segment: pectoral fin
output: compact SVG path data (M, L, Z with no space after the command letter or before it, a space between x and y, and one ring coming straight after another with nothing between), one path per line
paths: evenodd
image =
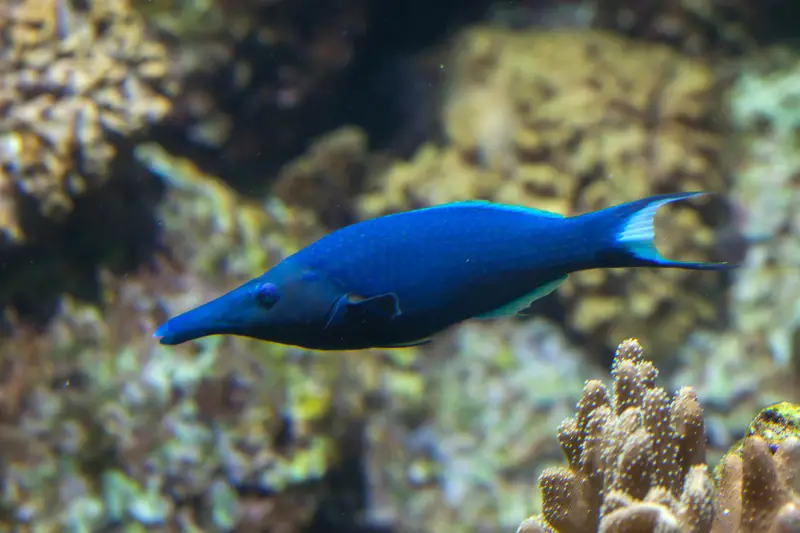
M344 322L359 323L366 325L383 324L393 319L401 314L398 297L392 293L367 298L351 293L345 295L337 301L332 310L326 327Z
M525 315L524 311L530 306L532 302L550 294L568 277L564 276L542 285L532 292L497 309L488 313L481 315L475 318L484 319L495 318L508 316Z

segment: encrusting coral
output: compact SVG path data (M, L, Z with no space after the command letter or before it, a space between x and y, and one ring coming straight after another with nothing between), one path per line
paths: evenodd
M360 201L363 218L416 207L476 198L514 204L573 215L653 194L681 190L705 190L723 193L728 189L724 160L726 123L718 115L721 93L714 74L704 63L687 59L665 46L637 43L602 32L585 31L515 32L486 26L467 29L456 42L453 58L445 63L450 78L442 124L450 141L447 146L424 145L409 162L395 164ZM654 348L654 356L671 353L684 336L699 324L717 325L722 321L718 308L725 294L723 277L678 270L616 269L572 274L555 295L566 306L566 324L586 337L591 350L613 349L622 333L637 335ZM663 209L669 216L657 217L657 244L665 256L689 260L708 260L716 244L713 228L727 219L727 208L715 200L702 205L684 205Z
M172 105L169 96L177 87L171 77L165 48L148 36L143 21L126 0L89 0L85 2L50 0L12 0L0 4L0 191L0 233L13 242L27 239L21 223L21 197L32 198L40 216L57 219L72 210L74 198L99 187L110 178L110 166L116 154L119 140L133 135L166 116Z
M610 391L599 381L587 381L575 416L562 423L557 436L568 461L568 466L547 469L542 473L539 483L543 498L542 513L527 519L518 527L518 533L616 533L639 532L680 533L797 533L800 529L800 498L797 489L800 484L800 441L797 437L796 416L774 416L780 412L797 414L798 406L787 404L767 407L753 422L750 434L727 454L719 467L716 481L706 465L703 415L692 387L683 387L670 402L665 390L655 385L658 370L642 356L642 348L636 339L629 339L618 346L612 371L613 383Z

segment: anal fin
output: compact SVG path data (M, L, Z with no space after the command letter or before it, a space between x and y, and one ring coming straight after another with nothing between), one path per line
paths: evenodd
M562 283L567 279L567 275L544 284L539 287L532 292L497 309L476 317L479 319L488 319L502 317L515 316L529 307L532 302L550 294Z

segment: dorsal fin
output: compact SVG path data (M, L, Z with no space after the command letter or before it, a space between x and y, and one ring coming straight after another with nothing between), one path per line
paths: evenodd
M492 202L485 200L467 200L463 201L442 204L420 209L420 211L425 210L431 210L440 209L442 210L463 207L483 207L491 209L502 210L556 218L563 218L563 215L549 211L518 205L501 204Z

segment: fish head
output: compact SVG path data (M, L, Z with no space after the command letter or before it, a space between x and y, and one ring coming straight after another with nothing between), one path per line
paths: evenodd
M289 268L278 266L264 274L203 305L170 319L155 332L154 337L160 337L160 344L174 345L210 335L223 334L243 336L287 344L304 345L303 339L323 330L336 303L344 293L334 282L314 270Z

